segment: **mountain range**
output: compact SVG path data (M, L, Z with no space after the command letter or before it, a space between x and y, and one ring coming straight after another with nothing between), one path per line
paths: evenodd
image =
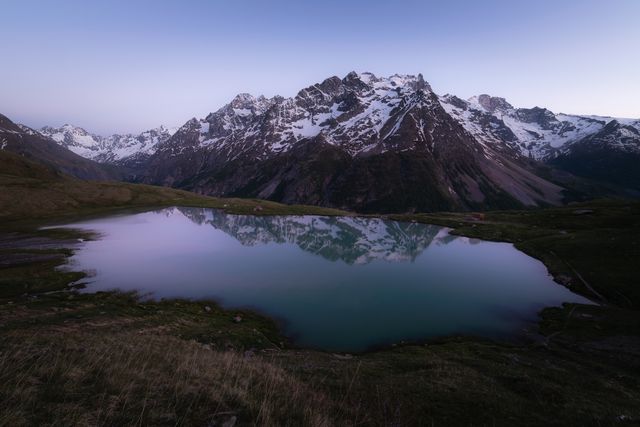
M106 137L90 133L82 128L66 124L59 128L55 128L48 126L42 128L37 132L52 139L60 145L81 156L102 163L109 163L136 166L142 164L149 156L155 152L157 145L166 141L176 132L177 128L167 128L163 126L143 132L139 135L127 134L116 134Z
M175 130L162 127L134 135L98 136L68 124L59 128L46 127L37 131L15 124L12 131L49 143L54 142L103 171L103 175L138 182L171 186L216 196L256 197L288 203L314 204L370 212L494 209L557 205L575 199L611 194L640 195L640 171L635 167L640 159L640 120L552 113L547 108L515 108L503 98L481 95L464 100L453 95L437 95L420 74L378 77L370 73L351 73L341 79L335 76L301 90L294 98L237 95L230 103L200 119L194 118ZM0 147L7 138L10 134L0 129Z

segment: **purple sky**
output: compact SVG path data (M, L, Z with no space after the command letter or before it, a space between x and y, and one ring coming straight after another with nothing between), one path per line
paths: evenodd
M533 2L502 0L475 2L459 0L433 1L275 1L247 0L221 1L167 1L3 0L0 16L0 113L34 127L72 123L95 133L137 132L163 124L170 126L180 125L193 116L202 117L224 105L238 93L292 96L300 89L333 75L343 76L351 70L370 71L379 75L422 73L437 93L453 93L464 98L481 93L503 96L518 107L544 106L558 112L640 117L640 0L540 0Z

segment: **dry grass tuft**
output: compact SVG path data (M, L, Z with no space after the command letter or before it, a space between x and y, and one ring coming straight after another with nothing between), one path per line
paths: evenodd
M0 355L0 425L221 425L235 418L239 424L325 426L334 424L327 414L333 413L331 400L281 367L278 362L259 356L246 357L241 353L212 351L197 343L169 336L158 336L122 333L99 336L80 333L55 337L36 334L26 342L8 338L3 340Z

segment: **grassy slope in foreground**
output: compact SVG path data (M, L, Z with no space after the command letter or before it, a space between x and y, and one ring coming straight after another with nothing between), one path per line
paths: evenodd
M113 293L79 294L67 285L83 274L59 272L53 268L65 262L69 249L24 250L32 259L0 267L0 425L81 424L219 425L236 419L239 424L282 425L622 425L640 420L640 352L638 311L608 306L571 306L545 310L539 330L526 344L499 343L469 338L452 338L424 345L410 345L368 354L349 356L288 348L272 322L249 312L224 311L211 302L167 301L142 303L132 295ZM401 219L443 223L469 235L511 241L544 253L551 252L567 261L599 292L618 290L637 308L636 294L601 275L589 275L575 259L600 257L596 269L618 268L616 251L593 252L597 245L582 246L590 236L597 243L610 238L612 227L622 248L633 249L637 238L637 208L626 204L600 205L584 217L567 210L490 213L484 221L472 221L465 214L419 215ZM291 207L258 201L208 199L175 190L120 184L88 183L56 177L12 175L3 169L0 194L5 219L43 216L35 197L49 202L48 218L80 211L87 214L116 204L121 207L178 204L233 208L250 214L258 203L264 208L257 213L310 213L306 207ZM46 239L69 239L79 237L72 231L48 230L29 234ZM557 236L575 235L575 239L553 239ZM232 321L238 313L244 318L240 323ZM630 267L622 277L634 277ZM314 209L313 213L336 212Z

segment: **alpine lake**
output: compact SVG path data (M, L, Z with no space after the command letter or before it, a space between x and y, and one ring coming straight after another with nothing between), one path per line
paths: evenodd
M513 248L513 244L492 242L450 235L446 227L361 217L231 215L215 209L174 207L140 213L118 215L68 224L63 227L94 231L100 238L82 243L64 269L90 272L84 292L116 290L137 292L142 298L155 299L183 298L193 300L214 300L226 308L250 308L278 321L284 334L297 346L333 351L358 352L403 341L414 342L455 335L468 335L495 338L514 336L537 319L537 313L543 308L568 302L589 303L587 299L554 282L543 263Z

